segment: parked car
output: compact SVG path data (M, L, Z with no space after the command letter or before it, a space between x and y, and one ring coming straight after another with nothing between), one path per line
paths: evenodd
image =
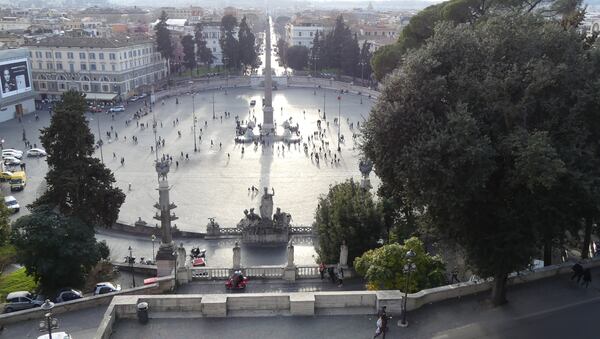
M16 153L21 155L22 157L23 151L15 149L10 148L6 148L2 150L3 153L6 152Z
M115 286L113 283L109 282L103 282L96 284L93 295L99 295L108 293L117 292L121 290L121 286L117 284Z
M94 113L98 113L103 111L101 107L95 106L89 106L89 111Z
M10 165L8 166L16 165L20 165L22 161L12 156L5 156L3 155L2 157L5 165Z
M129 100L129 101L134 102L140 99L140 97L133 95L135 96L132 96Z
M113 113L118 112L124 112L125 110L124 106L120 105L119 106L115 106L110 108L109 111L109 112Z
M60 289L55 300L58 303L74 300L83 298L83 295L81 291L69 288Z
M45 334L40 336L39 335L37 339L69 339L73 339L73 337L65 332L52 332L51 337L51 338L49 334Z
M14 196L5 196L4 199L4 203L5 205L8 209L10 211L14 214L14 213L18 213L20 210L20 206L18 203L18 202Z
M255 106L256 104L256 100L251 100L250 102L250 106Z
M42 149L38 148L33 148L27 151L27 156L30 157L43 157L47 155L46 151Z
M2 156L11 156L16 158L21 159L23 155L22 152L18 152L12 151L3 150L2 152Z
M7 302L5 305L4 311L5 313L38 307L42 305L44 301L37 298L28 291L20 291L16 292L12 292L7 295Z
M13 172L9 171L3 171L5 172L0 172L0 181L2 182L9 181L11 178L13 174Z

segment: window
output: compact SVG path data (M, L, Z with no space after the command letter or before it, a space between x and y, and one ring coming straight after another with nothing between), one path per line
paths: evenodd
M102 91L105 92L109 92L109 86L107 85L102 85Z
M53 64L51 62L47 62L46 66L47 68L47 69L51 70L49 69L53 69Z
M45 54L46 58L52 58L52 53L50 52L46 52Z
M115 64L111 64L112 71L116 71L116 65Z
M101 70L104 71L105 71L105 64L101 64Z
M90 70L92 71L96 71L96 65L95 63L91 63L90 66Z
M42 62L38 62L38 69L42 69L43 67L42 66Z
M42 89L46 89L46 83L42 82L41 84L40 82L40 86Z
M137 57L137 52L135 49L133 52L133 57Z
M129 51L128 54L128 55L131 59L132 55L132 51Z
M84 84L83 86L83 90L87 92L89 92L89 88L90 88L88 84Z
M125 52L123 52L123 58L126 59L127 57L127 53Z
M94 60L95 58L95 53L89 53L89 59Z
M313 35L313 32L310 32L310 37L314 36Z
M62 63L57 63L56 68L58 70L63 70L63 66Z
M87 65L82 63L80 68L82 69L80 70L87 70Z
M302 32L298 32L298 36L301 37L302 36Z
M69 65L69 71L73 73L74 71L75 73L74 65L75 64L71 63Z
M60 89L63 90L65 89L65 84L64 83L60 83L59 86Z
M112 60L116 60L116 56L115 53L110 53L109 55L109 59Z
M62 57L62 53L60 52L55 52L55 58L57 59L61 59Z
M86 53L80 52L79 54L79 58L82 59L86 59L85 54Z
M68 59L72 59L74 58L74 54L71 52L67 52L67 57Z
M42 53L38 51L36 51L35 54L36 58L41 58L42 57Z
M104 53L99 53L99 55L98 55L100 60L104 60Z

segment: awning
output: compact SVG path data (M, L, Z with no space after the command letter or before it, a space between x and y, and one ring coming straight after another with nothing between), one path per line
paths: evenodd
M94 100L111 101L115 99L117 95L118 94L110 93L86 93L86 100Z

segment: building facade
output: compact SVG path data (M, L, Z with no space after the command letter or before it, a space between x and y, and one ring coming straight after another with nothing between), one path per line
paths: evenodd
M53 100L58 99L63 92L73 89L87 93L87 99L98 100L125 100L132 95L150 91L153 85L157 84L168 75L166 62L156 49L154 40L144 36L114 36L109 38L89 37L54 37L45 39L36 43L31 43L27 45L30 51L34 87L40 98Z
M324 28L323 26L311 23L306 23L298 24L288 23L285 28L286 35L285 40L289 46L293 46L297 45L304 46L310 49L313 45L313 42L316 32L323 32Z
M35 94L32 83L31 64L28 51L22 48L20 49L0 50L0 122L23 116L25 114L31 113L35 111Z

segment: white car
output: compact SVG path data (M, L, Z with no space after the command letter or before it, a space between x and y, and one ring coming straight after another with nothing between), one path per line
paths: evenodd
M138 100L140 98L137 96L132 96L129 100L132 102L134 102Z
M5 165L20 165L22 161L16 158L11 156L7 156L3 155L2 157Z
M20 204L19 206L18 202L14 196L5 196L4 199L4 203L5 205L8 209L10 211L13 213L18 213L20 209Z
M125 110L124 106L114 106L109 109L109 112L113 113L116 112L124 112Z
M10 156L14 157L18 159L21 159L23 154L22 153L18 153L11 151L3 151L2 154L2 156Z
M6 152L11 152L19 154L23 155L23 151L15 149L10 148L6 148L1 151Z
M43 157L47 155L46 151L42 149L37 148L33 148L27 151L27 156L30 157Z
M103 282L96 284L93 294L94 295L99 295L109 293L117 292L121 290L121 286L118 284L114 284L110 282Z

